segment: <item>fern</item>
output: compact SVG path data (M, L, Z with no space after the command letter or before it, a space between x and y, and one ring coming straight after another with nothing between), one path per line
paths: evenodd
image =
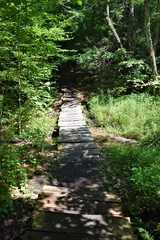
M154 240L154 237L150 235L150 233L146 230L142 228L138 228L138 230L140 234L141 237L145 240Z

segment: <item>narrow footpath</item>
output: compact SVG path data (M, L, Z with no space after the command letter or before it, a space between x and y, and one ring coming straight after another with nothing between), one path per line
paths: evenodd
M83 115L81 105L76 98L73 91L63 87L64 96L58 123L59 127L58 150L58 154L56 167L53 167L52 173L56 180L51 186L44 186L42 194L39 199L35 210L33 214L33 221L31 230L26 233L23 240L129 240L138 239L134 236L129 217L124 217L122 210L122 204L120 199L111 193L107 193L103 182L99 174L101 170L99 164L98 164L100 152L90 132Z

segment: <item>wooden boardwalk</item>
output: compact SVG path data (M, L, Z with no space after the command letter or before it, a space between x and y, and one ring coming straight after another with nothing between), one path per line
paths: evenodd
M100 152L90 132L83 115L80 103L76 99L71 90L63 89L65 93L64 96L58 123L59 127L58 150L59 154L57 160L57 167L54 167L52 173L57 180L56 185L48 186L44 186L43 193L38 202L34 213L32 226L31 230L26 233L23 240L131 240L136 239L133 233L129 217L124 217L122 210L121 200L116 196L111 193L106 192L103 182L99 174L101 170L98 164Z

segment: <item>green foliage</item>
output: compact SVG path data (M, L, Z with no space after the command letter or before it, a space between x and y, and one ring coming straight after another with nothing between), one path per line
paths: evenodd
M8 212L12 210L13 206L12 200L10 194L9 195L8 191L4 191L5 187L1 182L0 184L1 190L3 190L0 194L0 204L1 202L0 207L0 216L7 214Z
M0 215L2 215L8 213L12 208L12 200L10 195L10 191L13 187L18 186L19 188L22 183L23 183L24 185L27 179L26 175L26 171L23 167L21 158L19 152L15 147L8 144L1 144L0 147L0 185L1 189L0 200Z
M95 46L91 48L86 48L84 53L79 56L77 60L80 68L92 74L96 75L99 87L99 89L107 89L109 86L112 90L113 86L121 87L121 93L136 92L143 91L147 89L149 90L149 86L148 75L150 74L150 70L148 64L144 60L140 59L135 59L133 55L129 52L124 49L119 49L115 51L109 51L107 46L99 47ZM105 44L107 45L107 41L105 38Z
M148 231L142 228L139 228L138 230L140 234L140 235L143 239L144 240L154 240L154 237L150 235Z
M66 41L72 38L73 27L76 27L76 22L70 10L81 7L85 1L73 0L64 2L60 0L46 1L43 0L37 1L26 0L18 1L1 0L0 5L0 70L0 132L1 136L0 143L0 182L1 186L0 205L0 214L11 210L12 202L10 191L13 187L20 187L23 192L25 191L24 185L27 179L28 171L35 168L40 160L38 154L31 154L29 149L25 146L19 147L8 143L11 139L18 138L24 139L23 146L24 142L31 141L32 145L30 147L39 151L43 150L46 144L45 138L46 134L51 128L55 126L55 118L51 118L48 113L49 109L55 100L58 92L56 83L58 67L60 63L69 59L72 51L62 48Z
M39 112L29 120L22 133L21 138L26 140L19 146L6 143L11 133L10 129L8 129L9 132L4 132L1 138L3 141L0 146L0 185L1 189L0 200L0 215L5 214L12 210L12 202L13 200L11 196L11 190L16 187L20 188L23 193L27 195L28 191L25 187L27 180L27 175L35 171L37 164L44 164L44 159L41 159L40 154L43 150L49 143L46 141L46 136L48 132L55 128L57 118L50 115L48 111ZM52 146L55 143L50 143ZM30 145L25 145L28 143Z
M154 87L151 82L151 77L152 73L147 49L147 43L144 28L144 21L143 0L129 1L101 1L97 0L93 2L89 0L83 7L81 11L81 17L79 23L80 32L77 32L75 40L76 41L75 45L79 51L79 55L77 58L80 68L93 74L97 77L97 81L100 89L107 89L109 81L113 82L111 86L115 85L121 88L122 93L126 93L147 91L153 92ZM151 16L151 27L153 38L153 43L156 34L154 29L158 18L157 1L151 1L151 7L152 11ZM109 4L110 10L110 17L123 45L124 49L118 49L119 45L106 19L107 11L107 4ZM159 44L157 49L157 60L159 55ZM159 85L155 87L159 89ZM109 87L111 87L110 83Z
M142 213L150 209L158 204L160 199L160 184L159 186L160 178L159 173L160 169L159 164L159 152L160 146L148 148L137 146L126 146L123 144L118 144L118 143L111 146L105 147L103 148L104 154L102 164L104 167L103 176L106 182L112 181L112 185L113 190L119 193L128 203L129 208L132 215L136 217L141 216Z
M0 22L1 31L0 36L0 57L1 61L0 66L0 94L3 100L3 106L1 103L1 112L0 116L1 120L1 124L5 128L7 123L13 126L14 131L21 133L26 123L35 111L41 107L46 107L54 101L57 91L56 85L51 80L52 75L57 69L60 62L66 60L68 57L68 51L61 48L60 44L64 41L66 41L71 38L72 20L68 13L64 14L63 11L58 11L58 7L61 6L61 1L46 2L42 0L34 3L28 0L24 0L19 2L13 2L7 1L3 2L0 12L0 18L2 19ZM43 8L41 7L43 2Z
M26 178L24 170L21 165L21 160L18 152L14 147L9 145L9 144L2 145L4 146L0 146L0 156L1 160L0 164L1 168L1 180L8 188L17 185L19 185L21 182L26 180Z
M36 146L39 150L43 150L46 144L46 139L45 141L46 135L46 134L54 128L56 124L57 117L51 117L48 112L42 111L44 112L39 113L39 115L35 116L33 116L27 124L22 134L22 137L26 138L31 141L33 146ZM33 160L34 162L34 159Z
M102 92L101 94L93 96L90 100L90 106L91 112L94 117L99 125L102 126L109 132L125 136L126 137L133 138L145 141L153 140L157 136L159 135L160 131L159 125L160 117L158 113L160 106L160 100L158 96L157 98L147 95L149 94L133 94L115 98L111 96L108 96Z

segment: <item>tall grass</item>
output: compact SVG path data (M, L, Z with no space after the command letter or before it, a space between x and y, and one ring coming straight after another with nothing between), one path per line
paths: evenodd
M125 137L134 138L140 140L149 140L154 138L159 135L160 131L160 115L159 111L160 107L160 97L154 97L144 93L142 94L133 94L115 98L111 96L108 96L103 93L99 93L101 94L91 97L89 104L90 106L91 112L98 124L98 125L102 126L109 132L125 136Z

